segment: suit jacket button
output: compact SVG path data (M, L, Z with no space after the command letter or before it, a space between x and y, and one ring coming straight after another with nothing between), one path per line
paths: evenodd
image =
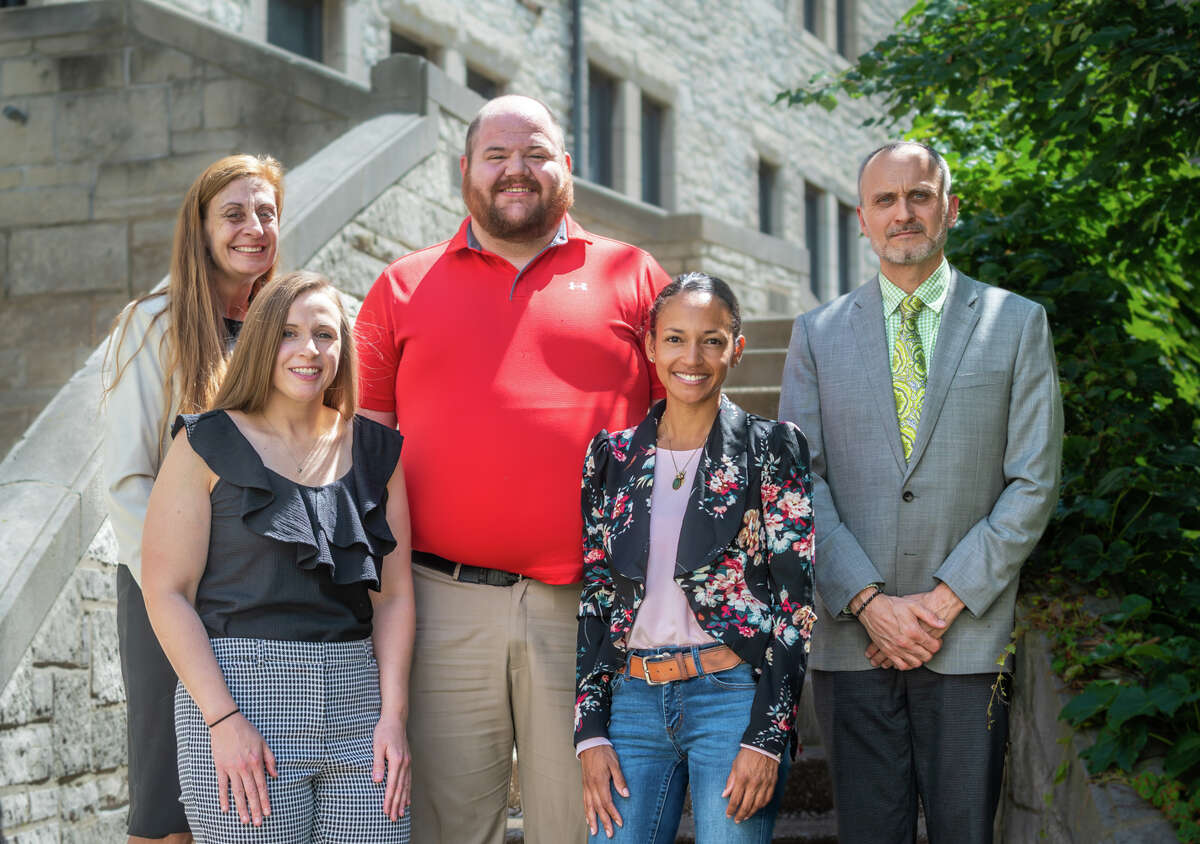
M911 490L907 490L903 493L902 497L905 502L909 502L913 501L915 496Z

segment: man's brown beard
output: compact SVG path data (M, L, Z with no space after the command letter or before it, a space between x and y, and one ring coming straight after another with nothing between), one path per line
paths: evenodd
M495 187L491 197L472 186L469 168L462 181L462 195L471 217L479 223L490 236L503 240L525 241L549 236L573 204L573 181L568 173L548 200L540 201L523 219L513 220L502 215L494 200ZM534 179L521 181L540 193L541 187Z

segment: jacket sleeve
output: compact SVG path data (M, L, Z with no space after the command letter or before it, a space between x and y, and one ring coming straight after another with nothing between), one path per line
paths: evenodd
M798 706L806 669L811 636L816 616L813 605L814 535L811 484L807 447L797 428L789 423L776 423L766 440L765 453L755 459L761 462L762 524L760 532L768 568L773 626L764 656L748 726L741 742L782 757L795 730Z
M1007 483L988 515L973 526L957 544L933 576L951 588L974 616L985 614L994 599L1012 583L1048 523L1058 499L1063 441L1063 410L1054 352L1046 312L1039 306L1031 309L1021 334L1014 365L1007 426L1008 437L1003 459L1003 470Z
M578 614L577 665L577 696L574 721L575 743L591 738L607 737L611 698L612 678L623 668L624 656L612 643L609 631L614 605L614 586L605 545L607 500L606 477L609 459L609 434L602 430L589 446L584 465L581 498L583 525L583 587Z
M104 403L103 472L109 512L118 543L120 558L140 585L142 529L150 492L162 461L163 426L168 409L165 388L165 372L161 357L167 317L160 309L142 303L131 306L110 338L105 367L105 383L112 385Z

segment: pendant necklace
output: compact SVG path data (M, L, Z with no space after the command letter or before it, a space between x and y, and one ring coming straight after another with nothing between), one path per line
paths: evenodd
M681 469L676 462L674 456L674 452L668 444L667 450L673 466L675 473L672 483L672 490L679 490L681 487L685 478L688 466L693 458L703 449L703 444L692 451Z
M297 462L295 471L297 478L302 477L303 471L317 448L333 431L315 437L312 444L302 459ZM296 456L287 440L264 413L263 418L271 429L280 440L288 454L294 461ZM336 423L333 429L336 430Z

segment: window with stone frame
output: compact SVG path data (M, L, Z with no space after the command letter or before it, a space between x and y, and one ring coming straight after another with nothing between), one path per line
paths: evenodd
M836 0L835 45L838 53L852 61L855 57L855 18L857 11L856 0Z
M427 45L420 42L402 33L393 30L390 34L390 54L401 54L414 55L432 61L431 48Z
M838 288L836 292L840 295L848 292L855 286L857 281L855 277L856 265L854 253L858 223L855 209L843 203L838 203Z
M772 235L779 235L781 231L779 192L778 181L779 167L766 159L760 157L758 167L757 181L758 205L758 227L761 232Z
M318 62L323 61L323 0L268 0L267 19L267 42L273 45Z
M608 187L614 186L614 152L615 110L617 90L617 80L594 65L588 65L588 139L586 178L598 184Z
M667 138L667 107L642 93L641 99L641 198L644 202L661 207L664 203L664 148Z
M469 65L466 70L466 86L485 99L489 100L498 96L503 92L504 85L499 81Z
M804 29L816 36L820 37L819 22L819 17L821 0L803 0L803 25Z
M824 191L806 181L804 198L805 216L805 244L809 253L810 283L813 293L819 297L824 285L825 250L820 236L821 230L820 219L824 202Z

